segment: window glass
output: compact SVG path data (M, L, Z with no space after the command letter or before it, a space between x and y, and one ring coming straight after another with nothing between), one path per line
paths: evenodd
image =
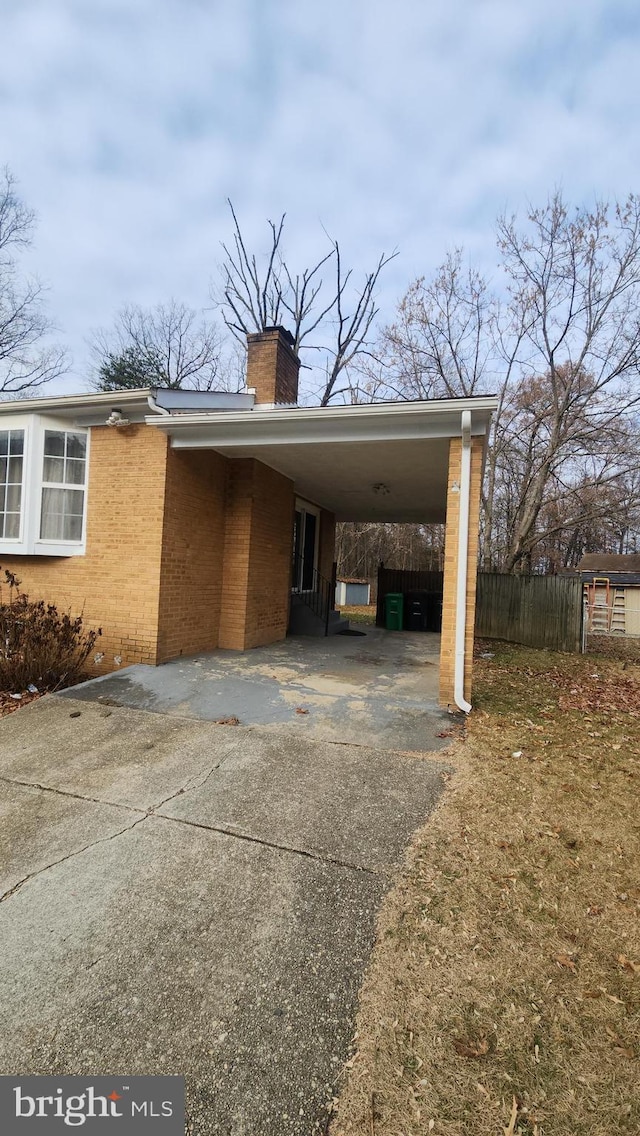
M44 453L48 456L57 456L64 457L65 449L65 433L56 431L45 431Z
M87 442L86 435L67 433L67 455L69 458L86 459L86 446Z
M64 481L64 457L51 457L45 455L43 469L43 481L58 483Z
M83 485L85 478L85 460L67 459L65 466L65 482L69 484Z
M0 539L18 540L20 536L22 497L24 430L0 430Z
M40 536L42 540L81 541L82 537L85 487L86 481L86 435L77 433L54 431L46 431L44 445L43 482Z

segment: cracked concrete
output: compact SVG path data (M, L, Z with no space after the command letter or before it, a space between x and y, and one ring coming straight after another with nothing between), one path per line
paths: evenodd
M446 767L430 757L327 742L267 729L222 726L118 706L51 695L0 722L0 935L3 945L0 973L0 1072L98 1073L111 1071L184 1073L193 1136L304 1136L322 1129L341 1065L348 1053L358 989L374 935L375 913L404 847L437 799Z

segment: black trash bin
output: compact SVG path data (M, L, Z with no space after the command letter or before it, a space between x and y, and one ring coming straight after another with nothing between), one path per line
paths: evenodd
M420 591L406 593L404 610L405 614L405 629L411 631L424 631L428 630L428 610L429 606L428 593Z
M441 633L442 623L442 614L443 598L442 593L438 592L428 593L428 598L427 631Z
M426 632L440 632L442 621L442 594L437 592L417 591L408 593L405 598L404 617L404 626L406 630Z

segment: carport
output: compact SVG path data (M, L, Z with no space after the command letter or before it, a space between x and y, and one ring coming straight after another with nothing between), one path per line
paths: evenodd
M167 434L174 454L215 452L239 470L253 469L251 486L237 497L244 508L250 496L252 533L246 558L248 587L269 568L269 549L283 534L275 532L280 520L260 518L261 501L267 509L260 471L270 471L294 487L296 516L317 516L314 552L320 579L331 575L334 521L444 523L446 527L439 704L470 710L471 674L481 477L491 416L497 401L490 397L314 408L257 403L253 408L195 411L192 403L176 412L165 391L164 413L147 416L146 423ZM225 628L219 642L222 647L236 646L234 623L229 634ZM271 603L290 603L286 593ZM246 642L246 630L242 646L253 646L265 639ZM261 620L259 608L253 622Z
M439 704L470 710L477 544L482 471L494 397L319 407L298 406L298 359L286 330L276 327L248 336L247 388L239 393L162 389L89 393L0 404L5 439L11 435L23 455L15 461L16 492L20 502L18 537L2 541L2 567L16 574L24 590L83 617L87 626L103 629L99 650L90 662L97 674L136 664L155 665L216 650L246 651L279 643L293 627L293 598L317 616L311 597L331 595L336 521L440 523L446 524ZM86 455L68 473L84 479L82 487L63 489L76 521L62 542L48 539L38 504L45 492L43 447L70 444Z

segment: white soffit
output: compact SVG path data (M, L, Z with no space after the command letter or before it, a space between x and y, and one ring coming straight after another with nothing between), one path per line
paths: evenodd
M388 442L320 443L228 448L221 452L229 458L255 458L291 479L298 495L335 513L338 520L440 523L445 521L449 446L449 439L434 439Z

